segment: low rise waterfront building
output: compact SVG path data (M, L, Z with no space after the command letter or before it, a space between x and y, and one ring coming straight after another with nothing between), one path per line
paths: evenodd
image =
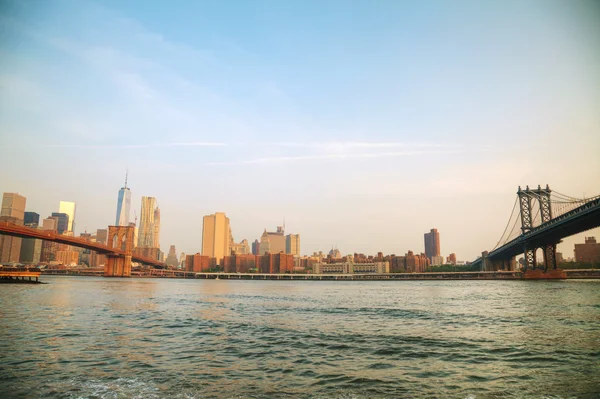
M280 252L281 253L272 254L268 253L260 256L257 259L257 268L259 273L278 274L288 273L292 273L294 268L294 259L293 255Z
M574 252L575 256L575 261L585 263L595 263L600 262L600 244L597 243L595 237L585 237L585 244L575 244Z
M347 256L343 262L328 263L318 262L313 265L313 273L318 274L342 274L365 273L376 273L381 274L386 273L390 273L390 263L386 261L382 261L367 263L366 262L360 263L355 263L352 256Z
M187 255L185 263L186 271L193 272L207 272L216 268L216 258L205 255L201 255L200 253L197 253L193 255Z
M223 271L226 273L247 273L256 268L257 260L257 256L250 254L237 254L233 255L224 257L223 264Z

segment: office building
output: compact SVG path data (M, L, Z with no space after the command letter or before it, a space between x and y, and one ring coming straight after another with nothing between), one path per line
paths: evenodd
M50 218L43 219L42 222L42 229L45 230L57 231L57 218L53 217L48 217Z
M165 262L168 266L177 267L179 266L179 261L177 257L175 245L171 245Z
M456 255L455 253L451 253L447 258L446 263L452 265L456 265L457 262Z
M243 239L240 243L235 243L232 238L232 241L230 245L230 255L246 255L251 253L250 248L250 247L247 240Z
M156 248L160 248L160 210L157 206L154 211L154 226L153 243L153 247Z
M69 222L69 215L65 213L53 212L51 216L57 218L57 230L59 234L64 234L68 232Z
M585 237L585 244L575 244L574 252L575 256L575 261L585 263L600 263L600 244L597 243L595 237Z
M127 175L126 173L125 183L123 187L119 191L118 195L117 208L116 219L115 226L128 226L129 224L131 201L131 190L127 186Z
M0 221L11 223L18 225L23 225L24 221L26 201L26 198L16 193L4 193L0 213ZM0 263L18 263L20 259L21 251L22 238L5 235L0 235Z
M21 243L20 254L20 263L26 264L37 265L41 260L43 240L31 238L23 238Z
M300 235L298 234L290 234L286 236L286 252L287 254L291 254L296 256L300 256Z
M75 218L76 206L75 202L60 201L59 208L59 213L68 214L68 224L67 231L74 233L75 225Z
M58 244L54 242L46 241L42 240L42 247L41 251L40 262L49 262L55 260L56 251L58 250ZM57 217L49 217L42 220L42 229L44 230L57 231L58 219Z
M261 237L260 244L260 248L259 250L261 256L267 253L271 253L273 254L282 252L286 254L286 239L284 234L284 230L282 226L278 226L276 232L267 232L265 229Z
M214 213L216 214L206 215L203 219L202 244L202 255L207 256L210 258L216 258L216 262L220 265L224 257L230 255L230 244L231 240L230 233L230 220L226 217L225 213L219 212Z
M24 225L30 227L38 227L39 223L40 216L38 213L32 212L24 212Z
M440 256L440 243L439 232L435 229L431 229L429 233L425 233L424 235L425 251L425 255L432 261L433 256Z
M159 248L159 238L158 236L160 228L160 220L157 221L156 218L160 219L160 213L158 210L156 200L154 197L147 197L143 196L141 200L140 225L138 232L138 247L145 248Z
M26 198L16 193L4 193L3 196L1 209L0 216L11 217L22 222L24 221L25 208L26 204Z
M255 255L259 255L260 251L260 243L257 238L255 240L252 244L252 254Z

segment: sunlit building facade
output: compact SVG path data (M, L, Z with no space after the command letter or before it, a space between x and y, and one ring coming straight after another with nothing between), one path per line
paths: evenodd
M67 231L74 232L75 225L76 207L75 202L64 201L60 201L59 208L59 212L57 213L62 213L68 215L68 222Z
M300 235L298 234L290 234L286 236L286 252L287 254L291 254L296 256L300 256Z
M19 225L23 225L25 212L26 198L16 193L4 193L0 213L0 221L12 223ZM5 235L0 235L0 263L14 263L19 262L20 258L22 238Z
M224 257L230 255L230 244L232 240L231 238L230 221L223 212L217 212L214 214L203 216L202 247L202 255L212 258L216 258L217 263L220 265Z
M159 248L160 217L160 213L157 207L156 198L143 196L141 200L140 221L140 226L138 232L138 247L145 248Z

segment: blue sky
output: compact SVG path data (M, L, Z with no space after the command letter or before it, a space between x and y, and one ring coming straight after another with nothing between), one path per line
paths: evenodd
M301 233L303 254L337 245L342 252L397 253L423 250L423 233L436 226L441 231L443 255L456 252L459 259L469 260L496 243L509 216L518 184L547 184L561 192L577 196L600 194L600 6L595 1L284 1L144 1L63 1L4 1L0 7L0 175L3 190L26 195L29 209L48 217L62 199L77 201L77 229L96 230L114 222L117 192L129 167L134 209L138 209L141 195L156 196L161 210L163 251L174 243L179 251L194 252L201 250L201 216L221 210L230 216L235 239L255 240L265 228L272 230L285 218L288 232ZM572 242L583 240L577 236L561 245L566 256L572 256Z

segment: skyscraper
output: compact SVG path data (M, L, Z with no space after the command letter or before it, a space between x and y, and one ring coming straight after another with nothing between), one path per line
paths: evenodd
M286 236L286 253L298 256L300 255L300 235L298 234L290 234Z
M23 226L26 202L25 197L15 193L3 193L2 204L0 212L0 221L12 223ZM8 263L9 262L19 262L22 239L17 237L13 237L6 235L0 235L0 262Z
M32 212L24 212L24 225L27 226L37 227L39 224L39 220L40 216L38 213Z
M204 216L203 221L202 244L202 255L216 258L217 263L221 264L224 256L228 256L230 250L229 246L231 241L230 234L230 220L226 217L225 213L217 212L214 214Z
M156 248L160 248L160 210L157 206L154 211L154 226L153 243L153 247Z
M130 211L131 201L131 192L127 185L127 173L126 175L124 187L119 190L118 197L116 219L115 226L128 226L129 224Z
M57 219L57 223L56 228L59 234L62 234L68 231L69 221L69 215L65 213L53 212L51 217L56 217Z
M158 248L158 238L159 227L160 220L157 225L156 217L160 218L160 214L156 205L156 199L153 197L149 197L143 196L141 200L140 225L138 233L138 247L145 248Z
M261 256L268 253L276 254L282 252L286 253L286 238L284 234L284 230L282 226L277 226L277 232L267 232L265 229L261 237L259 251Z
M428 257L431 262L433 257L440 256L440 241L439 234L437 229L431 229L429 233L424 234L425 252L427 259Z
M178 257L177 259L176 249L175 245L171 245L165 263L170 266L175 267L179 265Z
M26 202L26 198L16 193L4 193L3 196L1 209L0 216L11 217L21 221L25 220L24 219L25 208Z
M75 218L76 206L75 202L61 201L60 200L59 208L59 212L57 213L63 213L68 215L68 224L67 231L75 233L74 232L75 222Z

